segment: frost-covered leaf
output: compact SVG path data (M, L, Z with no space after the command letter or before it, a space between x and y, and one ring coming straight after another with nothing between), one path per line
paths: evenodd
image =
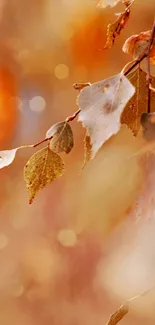
M77 99L77 103L80 107L81 111L79 115L79 122L80 120L85 128L86 128L91 139L92 149L92 154L91 158L93 158L99 149L105 141L109 139L112 135L117 133L120 127L120 117L123 110L127 103L133 95L135 91L135 89L125 76L120 73L117 75L99 82L95 83L88 87L82 89Z
M11 164L13 161L15 157L16 153L19 148L14 148L16 149L8 150L0 151L0 169L5 167Z
M107 49L112 47L116 39L120 34L121 31L125 26L129 18L130 14L130 9L127 8L124 12L119 15L116 21L112 23L107 26L107 40L104 48Z
M121 118L121 123L123 124L127 124L129 128L133 131L134 135L138 135L137 134L140 128L140 122L141 114L147 112L147 104L148 88L146 84L146 73L142 70L138 68L132 72L128 75L128 78L133 85L136 89L136 91L134 95L128 103L123 112ZM151 111L153 112L155 109L155 94L153 91L151 94ZM155 87L155 79L152 75L152 86Z
M46 134L46 138L48 138L52 137L52 139L50 141L50 146L49 144L50 149L56 152L57 153L63 152L68 153L70 152L74 145L74 141L73 134L72 130L68 122L63 121L65 122L60 122L54 125L48 130Z
M118 3L122 0L99 0L97 4L98 7L104 8L108 6L113 7L116 5L118 4L116 3Z
M37 193L48 184L50 183L59 177L63 175L64 169L64 165L63 161L60 156L56 153L52 151L47 147L44 148L37 152L31 157L27 163L24 168L24 177L29 194L29 203L31 204Z
M133 57L133 59L137 59L140 55L146 51L148 47L151 35L151 30L143 32L142 32L139 34L133 35L126 40L123 46L122 50ZM153 46L150 52L150 60L152 64L155 64L155 46Z

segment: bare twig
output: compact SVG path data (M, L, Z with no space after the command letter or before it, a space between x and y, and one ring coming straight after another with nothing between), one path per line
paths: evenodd
M65 121L68 122L70 122L74 120L80 112L81 110L80 109L78 110L71 116L67 117Z
M147 57L147 52L145 52L141 54L137 59L133 61L133 63L124 73L125 76L127 76L137 65Z
M32 144L33 148L34 148L47 141L52 139L52 137L48 138L46 138L37 143L33 145Z
M125 303L121 305L117 311L111 315L107 324L105 325L117 325L119 321L123 319L124 317L129 311L130 304L132 301L142 297L146 295L150 292L155 288L155 286L153 286L153 287L141 293L140 294L133 297L126 301Z
M105 325L116 325L119 321L123 319L123 317L127 314L129 310L129 306L127 302L126 304L124 304L121 306L120 307L115 313L111 315L109 320L107 324Z

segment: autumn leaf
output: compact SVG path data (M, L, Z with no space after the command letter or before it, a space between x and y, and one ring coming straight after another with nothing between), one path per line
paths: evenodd
M16 149L8 150L0 151L0 169L1 169L11 164L13 161L15 157L16 153L19 148L14 148Z
M125 304L121 306L120 307L115 313L111 315L109 320L107 324L108 325L114 325L118 324L119 321L123 319L126 314L127 314L129 310L129 306L127 302L126 304Z
M120 34L120 33L125 26L129 18L130 14L130 10L128 7L124 12L119 15L116 21L111 24L110 23L107 27L107 40L104 48L107 49L112 47L113 46L116 39Z
M63 175L64 169L64 165L63 161L60 156L56 153L52 151L47 147L46 147L38 151L31 157L27 163L24 168L24 177L29 194L29 203L31 204L37 193L48 184L55 180L61 176Z
M50 141L50 146L49 144L50 149L56 152L57 153L63 152L68 153L70 152L74 145L74 141L73 134L72 130L69 124L65 120L64 122L60 122L54 125L48 130L46 134L46 138L48 138L52 137L52 139Z
M146 82L146 73L142 70L138 68L137 69L130 73L128 76L129 81L132 83L136 90L135 94L134 95L130 100L124 110L121 117L121 123L123 124L127 124L129 128L133 131L134 135L138 135L137 134L140 128L140 122L141 114L147 112L147 104L148 88ZM152 91L151 98L151 111L153 112L155 108L155 93L153 92ZM152 80L152 86L154 86L155 88L155 78L151 76Z
M108 6L115 7L113 6L117 5L117 3L118 3L122 0L99 0L97 4L97 8L98 7L104 8Z
M82 89L77 99L77 103L80 107L81 111L79 115L79 120L87 130L88 134L91 138L92 152L91 158L93 158L99 149L105 141L109 139L112 135L117 133L120 128L120 117L123 110L129 100L133 96L135 89L125 76L121 73L108 79L95 83L88 87Z
M73 87L75 90L79 90L79 91L86 87L91 85L91 83L89 82L82 82L80 83L75 83L74 82Z
M151 30L143 32L142 32L139 34L133 35L126 40L123 46L122 50L133 57L133 59L137 59L140 55L146 51L148 47L151 35ZM153 46L150 52L150 60L152 64L155 64L155 46Z

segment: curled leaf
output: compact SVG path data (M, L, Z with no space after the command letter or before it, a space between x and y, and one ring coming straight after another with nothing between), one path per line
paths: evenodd
M79 115L79 120L87 130L90 137L91 138L92 150L91 158L93 158L99 149L105 141L109 139L112 135L117 133L120 128L120 117L123 110L129 100L133 96L135 89L125 76L120 73L117 75L105 80L95 83L88 87L82 89L77 99L77 103L80 107L81 111Z
M73 88L76 90L81 90L86 87L91 85L91 83L89 82L83 82L79 83L75 83L73 84Z
M147 112L147 108L148 88L146 82L146 73L142 70L138 68L129 74L128 77L129 81L132 83L136 90L135 94L134 95L130 100L126 106L122 114L121 119L121 123L123 124L127 124L129 128L133 131L134 135L138 135L137 134L140 128L140 121L142 113L143 113ZM155 106L155 93L153 92L152 91L151 98L151 110L153 113ZM154 86L155 88L155 78L151 75L152 81L152 86Z
M125 26L129 18L130 14L130 10L128 7L124 12L119 15L117 19L114 23L108 25L107 28L107 40L104 48L107 49L112 47L116 39L120 34L121 31Z
M127 54L131 55L134 58L132 59L137 59L140 55L146 51L148 47L151 35L151 30L143 32L142 32L139 34L133 35L126 40L123 46L122 50ZM150 54L150 60L152 64L155 64L155 47L154 45L151 49Z
M74 145L74 141L72 129L71 130L70 124L65 121L64 122L60 122L54 125L48 130L46 134L46 138L51 138L49 146L51 150L55 151L57 153L63 152L68 153L70 152Z
M52 151L47 147L46 147L38 151L31 157L27 163L24 168L24 177L29 194L29 203L31 204L37 193L48 184L55 180L59 177L63 175L64 169L64 165L63 161L59 155Z
M0 151L0 169L5 167L11 164L13 161L15 157L16 153L19 148L14 148L16 149L8 150Z

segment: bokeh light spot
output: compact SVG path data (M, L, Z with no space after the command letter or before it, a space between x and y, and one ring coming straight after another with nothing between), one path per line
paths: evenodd
M11 105L15 105L20 111L22 111L22 107L23 103L21 99L19 98L21 97L15 96L10 98L10 103Z
M55 68L55 74L56 78L61 79L66 79L69 75L69 69L67 65L63 64L58 64Z
M62 246L68 247L72 247L76 245L77 241L77 237L74 231L70 229L65 229L61 230L58 234L57 239L58 237L58 240Z
M41 96L35 96L31 101L30 99L29 106L32 111L40 113L41 112L45 109L46 105L46 103L43 97Z

